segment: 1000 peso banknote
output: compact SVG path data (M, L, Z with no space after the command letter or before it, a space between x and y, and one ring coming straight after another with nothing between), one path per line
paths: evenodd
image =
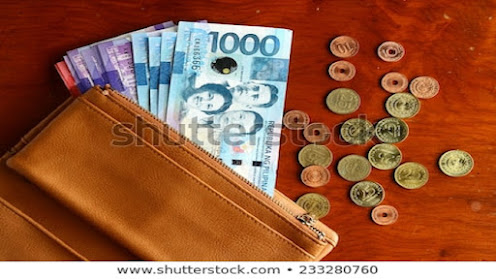
M273 195L278 160L281 124L286 90L292 34L291 30L275 28L190 22L179 22L174 58L173 70L167 107L167 123L201 146L213 155L218 157L227 165L270 195Z

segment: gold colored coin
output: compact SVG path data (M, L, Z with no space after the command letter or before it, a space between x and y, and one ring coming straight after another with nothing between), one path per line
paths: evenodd
M418 98L425 99L429 99L435 96L439 93L440 86L437 80L431 77L427 76L421 76L412 80L410 84L410 92Z
M303 170L300 177L301 177L302 182L306 185L310 187L319 187L324 185L328 183L330 179L330 173L328 169L321 166L315 165L311 166L309 166L303 169Z
M352 154L344 157L339 161L337 166L337 170L340 176L344 179L350 181L360 181L368 177L371 172L372 168L370 163L365 157L357 155Z
M376 224L381 225L390 225L396 222L397 220L399 215L397 210L393 206L387 205L379 205L373 209L371 215L372 219Z
M405 51L402 45L396 42L388 41L386 41L379 46L377 52L378 56L384 61L389 62L394 62L398 61L405 55Z
M397 183L401 186L407 189L417 189L423 186L428 182L429 176L428 170L422 165L418 163L414 162L408 162L401 165L397 168L394 173L394 178Z
M375 131L376 137L381 141L385 143L397 143L403 141L407 137L409 133L409 129L407 124L402 120L398 118L392 117L388 117L390 118L385 118L381 120L376 124Z
M383 187L378 183L370 181L362 181L353 185L350 191L350 196L353 202L358 205L364 207L372 207L377 205L383 201L385 194Z
M409 118L415 116L419 112L420 108L420 103L418 99L413 95L409 93L397 93L390 96L387 100L385 105L386 109L390 115L399 118Z
M443 173L449 176L455 177L459 177L464 176L470 173L474 166L474 161L472 157L468 152L461 150L452 150L444 153L440 158L438 163L440 168Z
M337 114L347 114L355 112L359 107L361 102L359 94L355 91L351 89L347 88L338 88L331 91L328 95L326 99L326 103L329 109L333 112Z
M309 124L310 120L310 118L308 114L300 110L292 110L287 112L286 112L284 116L283 121L284 126L291 130L299 130L303 129Z
M349 62L342 60L334 62L330 65L328 70L329 76L333 79L337 81L347 81L351 80L355 76L356 72L355 66Z
M299 151L298 156L298 160L300 164L304 167L314 165L318 165L327 168L331 164L332 160L332 153L326 146L322 145L313 144L309 144L304 147Z
M396 168L401 162L402 158L402 154L400 150L396 146L391 144L384 143L382 144L376 144L369 150L368 155L368 159L373 167L382 170L387 170Z
M359 44L357 40L351 37L347 36L340 36L333 39L330 44L330 50L332 54L338 57L342 58L346 58L354 56L358 53L359 48Z
M372 139L375 133L374 130L374 126L368 121L364 119L358 118L352 118L343 123L341 127L340 132L342 139L348 143L353 144L358 144L356 145L364 144L371 139Z
M329 140L331 134L329 129L325 124L321 123L313 123L309 125L304 129L303 134L306 140L312 143L323 143Z
M408 87L408 80L406 76L398 72L392 72L385 74L381 80L381 85L383 89L391 93L393 93L404 92Z
M312 215L314 218L319 219L325 217L329 213L330 209L330 204L327 198L321 194L313 193L308 193L298 198L296 203L305 210L306 210L308 214Z

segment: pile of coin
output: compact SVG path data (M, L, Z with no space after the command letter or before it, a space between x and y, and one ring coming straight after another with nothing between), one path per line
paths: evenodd
M373 168L380 170L394 170L394 180L400 186L408 190L421 188L428 182L429 173L426 167L416 162L406 162L402 164L402 152L395 144L403 141L409 136L409 127L404 120L416 116L422 107L419 99L430 99L439 93L439 84L434 78L427 76L420 76L409 82L404 74L397 72L390 72L383 75L380 83L383 89L392 94L385 102L385 109L391 116L379 120L375 125L363 118L350 118L341 125L340 136L343 141L353 145L363 145L375 136L381 143L373 145L369 150L366 158L357 154L350 154L340 159L337 165L338 174L347 181L356 182L350 189L350 199L357 205L364 207L375 207L371 212L372 221L380 225L389 225L395 223L398 218L398 211L391 205L378 205L384 200L385 190L378 182L366 180ZM329 183L330 175L327 167L332 163L332 153L325 145L321 145L330 139L330 131L324 123L310 123L309 117L305 112L294 110L286 113L283 124L289 129L302 130L306 140L311 143L302 148L298 154L298 161L304 168L301 174L302 183L310 187L319 187ZM326 104L331 112L342 115L350 114L358 110L361 102L360 95L352 88L336 88L327 95ZM438 160L439 167L444 174L454 177L467 175L473 168L474 162L469 153L461 150L452 150L444 153ZM297 203L318 219L324 217L329 212L330 204L325 196L315 193L308 193L298 199ZM340 58L349 58L358 54L359 44L357 40L348 36L338 36L330 42L330 52ZM397 42L388 41L381 44L376 51L379 58L387 62L397 62L405 56L405 48ZM328 71L330 77L337 81L347 81L352 79L356 72L355 67L349 61L339 60L330 65Z

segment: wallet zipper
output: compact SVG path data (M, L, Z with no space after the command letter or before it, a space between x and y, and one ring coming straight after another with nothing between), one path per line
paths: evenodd
M202 147L184 136L175 129L151 113L135 103L134 101L112 89L107 84L104 89L97 87L100 93L105 96L115 99L115 95L124 100L132 104L132 106L160 123L177 134L183 140L191 144L197 148L203 153L226 169L230 170L235 176L252 187L254 189L276 204L276 205L295 218L301 223L307 227L316 234L317 239L321 241L325 241L326 237L325 233L314 226L316 219L311 215L307 213L299 215L295 214L289 209L281 203L266 193L258 187L244 177L237 173L231 170L232 169L219 159L208 152ZM111 90L114 94L111 95L107 90Z

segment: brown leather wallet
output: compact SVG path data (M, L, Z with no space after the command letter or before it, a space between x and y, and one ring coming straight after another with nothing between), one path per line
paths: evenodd
M160 260L171 261L182 260L213 261L222 260L311 261L320 260L335 247L338 239L337 234L322 223L315 220L292 201L276 190L273 199L264 193L199 147L115 91L95 87L82 96L67 101L31 131L1 159L0 170L0 260Z

